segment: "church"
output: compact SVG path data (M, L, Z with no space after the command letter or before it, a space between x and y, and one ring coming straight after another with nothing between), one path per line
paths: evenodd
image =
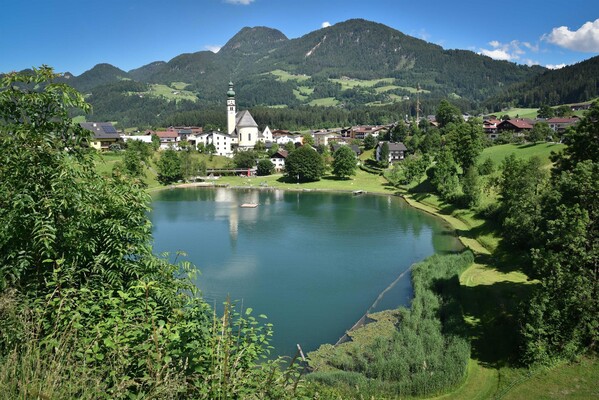
M236 111L235 91L233 89L233 83L229 81L229 88L227 92L227 132L237 144L239 150L252 150L258 141L264 142L268 142L272 141L272 133L267 126L262 133L260 132L257 124L248 110Z
M204 143L205 146L213 143L215 150L215 154L223 156L232 157L235 149L242 151L253 149L258 141L265 142L272 142L273 138L270 130L267 126L262 133L260 132L257 124L249 111L245 110L237 112L236 107L235 92L233 88L233 83L229 81L229 88L226 94L227 98L226 102L227 110L227 133L215 131L198 134L188 140L194 144Z

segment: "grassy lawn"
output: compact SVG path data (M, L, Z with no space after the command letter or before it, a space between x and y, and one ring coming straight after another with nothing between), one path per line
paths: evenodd
M276 76L278 81L285 82L292 80L294 81L301 82L310 79L310 76L304 75L300 75L292 74L286 71L282 70L273 70L275 71L270 71L269 74Z
M321 180L314 182L298 183L289 183L285 182L284 176L280 174L262 177L251 177L223 176L217 180L217 184L228 184L232 186L261 187L265 186L283 189L294 190L319 190L346 191L363 190L369 193L378 193L391 194L395 191L382 176L374 175L361 170L357 170L356 175L349 179L340 180L330 175L324 176Z
M478 159L480 163L488 157L494 162L496 166L499 166L504 159L509 155L513 153L518 159L528 159L533 156L538 156L546 166L550 166L551 162L549 158L551 152L558 152L564 149L565 145L557 143L539 143L535 144L508 144L492 146L484 149Z
M335 106L339 104L339 101L337 100L333 97L329 97L325 98L315 99L309 102L308 105L315 106Z
M512 109L504 110L494 113L499 118L507 114L510 118L529 118L533 119L537 117L538 108L510 108Z
M178 88L187 86L187 84L180 82L174 82L172 87L166 85L160 84L150 84L150 89L146 92L133 92L128 94L133 95L140 95L152 97L159 97L164 98L170 101L182 100L197 101L197 97L194 93Z

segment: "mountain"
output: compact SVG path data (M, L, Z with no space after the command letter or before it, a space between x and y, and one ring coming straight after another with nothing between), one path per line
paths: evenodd
M131 79L128 74L128 73L120 69L109 64L103 63L95 66L91 69L78 76L74 77L72 75L68 75L67 82L78 90L85 93L98 86L123 80L127 80Z
M439 46L410 36L382 24L361 19L353 19L317 30L295 39L289 39L280 31L266 27L243 28L216 53L205 51L180 55L167 62L159 61L125 72L107 64L101 64L79 76L70 78L69 82L82 91L93 94L89 98L98 117L111 120L112 110L119 110L119 116L128 111L123 106L132 104L132 97L139 98L136 109L147 108L146 114L153 116L150 123L158 123L168 113L189 113L195 110L221 106L228 81L234 81L239 107L297 107L309 105L337 106L340 110L371 109L354 115L358 123L368 123L362 119L396 120L399 115L415 115L415 94L418 89L422 114L433 113L440 99L449 98L464 111L474 112L483 110L487 100L501 95L502 91L530 83L532 89L546 84L545 77L559 71L549 71L539 66L531 67L493 59L466 50L446 50ZM142 85L125 84L128 78ZM585 71L583 80L592 80ZM184 89L186 97L176 97ZM139 120L138 116L131 116L128 121Z
M167 63L163 61L157 61L146 65L139 68L128 71L129 76L133 79L139 81L148 81L152 75L158 73L163 70Z
M255 56L260 57L281 46L289 40L283 33L278 30L266 27L245 27L226 43L218 52L219 56L226 57L250 57Z
M543 105L553 106L557 105L584 102L599 96L599 55L579 63L556 70L548 70L523 82L510 86L503 91L486 102L489 108L498 110L505 106L530 107L539 107Z

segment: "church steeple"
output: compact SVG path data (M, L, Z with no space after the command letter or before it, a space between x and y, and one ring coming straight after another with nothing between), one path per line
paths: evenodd
M233 89L233 83L229 81L229 88L227 92L227 133L231 135L235 132L236 109L235 98L235 93Z

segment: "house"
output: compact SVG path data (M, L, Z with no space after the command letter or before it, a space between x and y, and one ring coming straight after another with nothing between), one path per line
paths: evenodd
M329 142L338 141L342 139L341 134L337 131L319 131L312 134L314 138L314 145L317 146L323 145L324 146L328 146Z
M91 147L101 151L105 151L109 150L110 145L123 141L111 122L82 122L79 126L92 132L92 137L90 143Z
M204 132L194 135L188 136L188 141L192 146L197 147L201 142L205 147L211 144L214 145L215 150L213 154L229 157L233 157L234 153L233 148L236 141L234 136L218 131L214 131L210 132Z
M146 132L146 133L138 135L121 135L121 139L125 142L132 141L140 141L144 143L152 143L152 133L148 132Z
M484 132L490 140L495 140L499 135L498 130L498 126L502 121L498 119L494 118L488 118L490 119L485 119L483 122L483 130Z
M360 155L361 153L359 146L355 145L351 145L343 143L333 143L331 146L332 152L334 153L342 146L347 146L352 149L356 156L356 157Z
M568 127L575 126L579 121L578 117L565 118L561 118L555 117L557 118L551 118L545 121L554 132L559 133L563 133Z
M203 132L203 128L202 127L190 126L188 127L180 126L174 127L172 126L166 129L169 131L176 131L179 137L179 141L186 140L187 140L188 136L192 135L196 135L201 133Z
M159 137L160 141L160 149L163 150L171 148L178 149L178 142L180 141L179 134L174 130L168 130L166 131L156 131L155 134Z
M264 130L259 134L258 140L264 143L273 141L273 134L268 126L266 126Z
M287 135L276 135L274 138L275 143L280 144L278 145L283 146L290 142L296 144L302 144L303 142L303 138L299 135L289 134L285 134Z
M285 169L285 161L288 155L287 151L283 149L279 149L278 151L271 156L270 161L273 163L275 171L280 172Z
M369 134L377 138L382 132L388 128L384 126L373 126L367 125L369 126L356 126L351 128L350 137L353 139L358 139L362 140Z
M524 136L533 129L533 122L529 120L521 119L511 119L503 121L497 125L497 132L512 132L516 136Z
M405 159L405 154L407 150L406 146L401 142L386 142L380 141L375 149L376 160L381 162L381 154L383 143L388 143L389 149L389 154L387 162L391 163Z

